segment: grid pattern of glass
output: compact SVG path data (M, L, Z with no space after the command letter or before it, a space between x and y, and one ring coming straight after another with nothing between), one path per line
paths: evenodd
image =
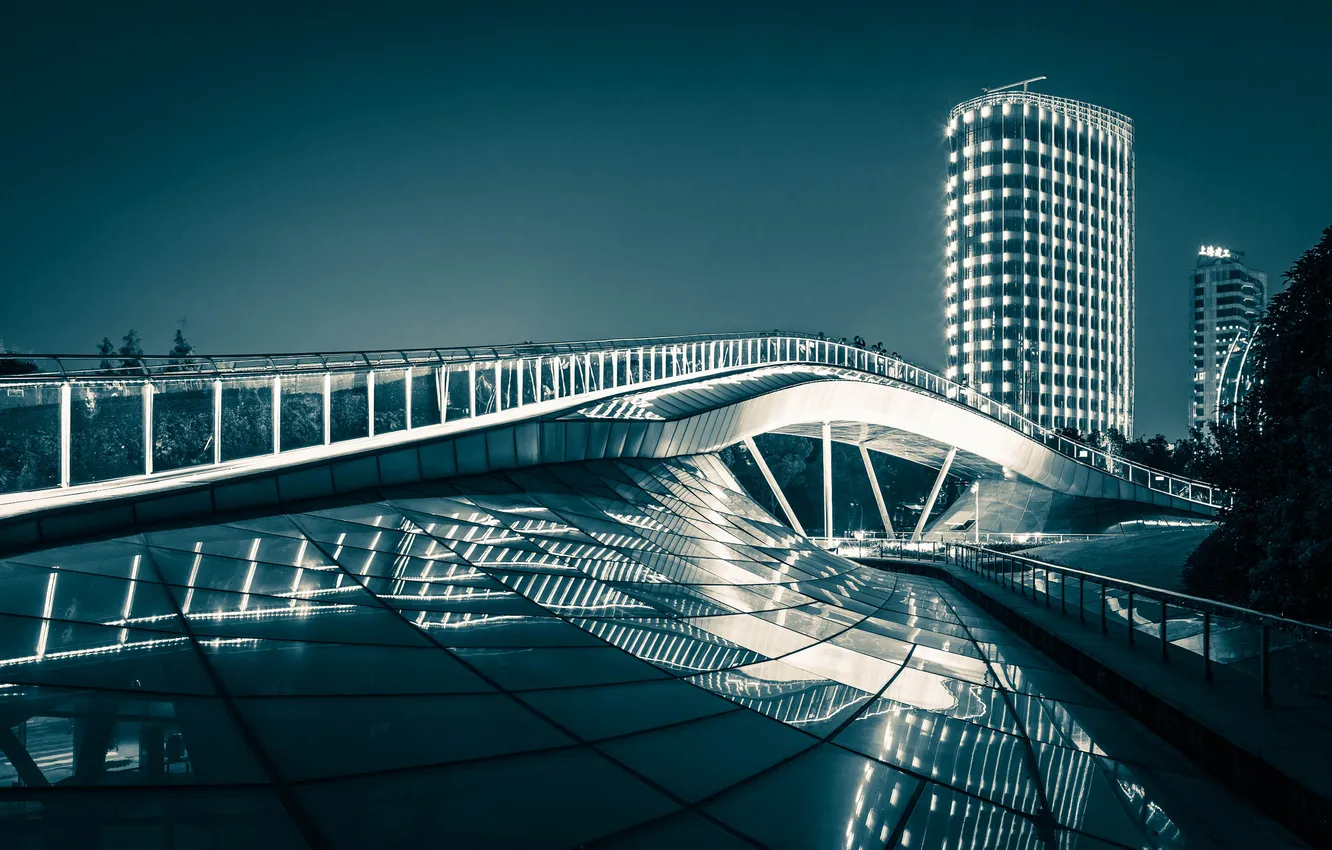
M953 107L946 130L950 148L945 183L945 314L946 376L966 383L1048 427L1102 432L1112 427L1132 434L1134 358L1134 166L1132 122L1125 116L1090 104L1021 90L986 95Z
M1247 384L1242 373L1249 340L1266 306L1268 284L1267 273L1246 267L1244 252L1216 246L1202 246L1191 277L1192 309L1192 358L1193 390L1189 413L1191 427L1202 427L1206 422L1219 420L1226 407L1234 405L1242 396Z
M268 515L37 552L0 563L0 830L22 846L241 847L397 847L428 839L453 846L604 847L1170 847L1184 836L1142 782L1163 755L1145 742L1128 752L1093 735L1086 718L1113 716L1089 691L944 585L854 564L815 547L757 508L714 455L675 460L565 464L383 491L296 514Z

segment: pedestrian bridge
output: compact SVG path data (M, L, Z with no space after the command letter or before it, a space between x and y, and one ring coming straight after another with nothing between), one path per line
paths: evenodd
M18 548L72 536L284 504L370 488L564 462L624 458L666 458L704 454L772 431L824 438L826 465L832 441L858 445L864 455L877 450L939 468L932 503L946 474L1020 484L1057 494L1145 506L1168 513L1212 517L1225 497L1212 486L1147 468L1068 439L967 388L884 352L805 335L770 333L470 348L316 354L118 358L4 355L0 373L0 548ZM825 491L825 518L831 511L831 496Z

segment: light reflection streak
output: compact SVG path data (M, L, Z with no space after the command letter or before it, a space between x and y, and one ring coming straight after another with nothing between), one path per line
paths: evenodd
M259 547L261 542L261 538L255 538L251 547L248 557L249 563L247 572L243 587L240 608L243 612L248 606L249 602L249 594L257 567L257 556Z
M602 494L584 500L606 515L584 527L543 517L504 520L477 508L457 522L417 522L396 514L355 514L365 531L353 533L360 565L343 564L348 531L338 532L331 565L306 567L310 540L302 536L292 564L260 565L261 537L250 541L243 589L210 592L229 610L192 611L196 587L210 585L202 541L195 544L181 615L187 623L252 622L353 614L374 609L370 601L386 602L421 630L451 633L560 622L555 614L608 643L736 703L815 734L828 734L836 720L863 709L855 723L884 719L877 759L977 798L927 793L920 811L957 813L976 847L1011 836L1027 824L1017 816L976 800L997 800L1022 811L1034 811L1039 787L1021 764L1018 733L1039 742L1049 804L1061 824L1077 827L1087 818L1087 799L1095 769L1113 775L1116 792L1141 812L1134 821L1169 830L1175 826L1126 767L1105 759L1093 738L1060 706L1027 699L1016 719L994 712L995 690L972 681L986 667L980 645L962 636L961 619L948 613L945 595L926 579L904 579L897 585L790 537L765 541L768 547L795 546L789 551L754 550L757 533L732 512L731 498L705 498L712 482L679 463L677 476L652 475L635 466L630 473L659 504L614 503ZM187 634L166 634L135 640L131 628L173 621L176 613L133 615L142 557L135 555L119 619L101 624L118 630L114 644L48 652L59 567L49 573L35 655L0 661L0 667L188 646ZM847 797L846 847L888 839L908 786L882 780L885 770L865 761L855 791ZM947 677L888 659L889 645L863 641L851 647L830 642L846 628L903 637L917 646L915 662L929 662ZM1025 669L996 662L991 666L1000 689L1038 693ZM531 601L533 614L497 614L460 609L504 600ZM268 639L244 637L201 637L202 646L259 646ZM536 514L552 508L514 504L502 513ZM214 579L234 589L235 560ZM329 571L336 573L336 586L320 586ZM599 542L551 538L584 534ZM365 606L345 601L366 591ZM269 595L271 578L287 591ZM416 610L427 603L450 610ZM686 505L698 516L681 519ZM244 537L227 545L243 550Z
M187 581L187 590L184 602L182 608L183 613L188 614L190 611L193 599L195 586L201 562L203 557L202 552L203 542L197 542L194 548L195 556L193 560L191 571Z

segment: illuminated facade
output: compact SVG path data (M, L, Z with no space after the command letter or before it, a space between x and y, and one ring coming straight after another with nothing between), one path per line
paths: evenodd
M1191 425L1201 427L1205 422L1212 421L1241 398L1251 382L1247 356L1250 337L1266 305L1267 273L1248 268L1244 262L1244 253L1221 246L1204 245L1200 247L1196 265L1191 274L1192 294L1193 389L1189 412Z
M1045 427L1100 431L1112 427L1132 433L1134 361L1134 165L1132 121L1126 116L1091 104L1022 90L994 90L952 108L946 130L949 148L945 194L945 307L947 375L1017 410Z

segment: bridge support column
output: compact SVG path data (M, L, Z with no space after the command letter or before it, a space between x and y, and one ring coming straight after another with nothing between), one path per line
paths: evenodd
M867 447L862 443L859 447L861 455L880 516L883 527L889 537L894 536L894 531L878 481L872 466L871 458Z
M792 528L801 535L805 534L804 529L776 481L753 439L745 438L744 442L760 471L786 516Z
M829 422L822 422L822 457L823 479L823 507L825 540L829 540L834 536L833 519L832 480L831 427Z
M911 540L916 543L920 540L925 526L932 511L942 486L947 476L957 451L956 447L951 447L948 452L933 485L928 499L916 524Z

